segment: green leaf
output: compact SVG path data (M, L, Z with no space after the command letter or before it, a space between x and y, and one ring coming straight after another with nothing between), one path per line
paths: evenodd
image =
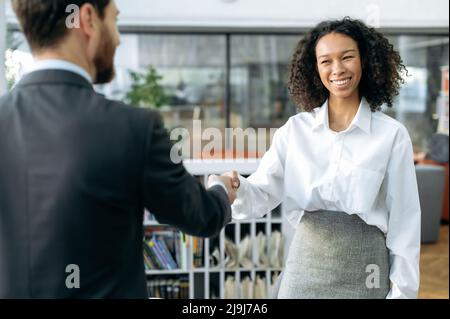
M155 68L151 65L149 65L146 71L141 73L132 71L129 72L132 82L130 91L126 94L125 101L130 104L143 107L149 107L158 108L168 103L169 98L165 92L163 87L160 83L163 77L158 74Z

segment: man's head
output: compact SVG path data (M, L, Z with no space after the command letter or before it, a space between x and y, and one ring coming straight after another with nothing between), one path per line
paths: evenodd
M114 76L114 54L120 40L116 22L119 13L114 0L12 0L13 8L19 20L21 27L34 54L38 56L42 55L47 56L49 52L64 57L75 60L87 68L95 77L93 82L98 84L110 82Z

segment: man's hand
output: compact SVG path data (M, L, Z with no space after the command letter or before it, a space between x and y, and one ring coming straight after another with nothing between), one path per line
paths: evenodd
M240 187L240 183L239 176L237 172L238 171L231 171L233 172L228 172L222 175L223 176L227 176L231 178L232 180L232 185L235 190L236 190Z
M231 205L235 201L237 189L239 188L239 180L236 172L232 172L234 173L227 173L220 176L216 175L210 175L208 181L208 186L210 187L216 183L222 183L226 188L228 193L228 197Z

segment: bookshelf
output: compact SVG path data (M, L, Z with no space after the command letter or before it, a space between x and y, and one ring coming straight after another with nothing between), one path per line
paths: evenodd
M150 291L150 297L168 297L163 295L168 283L177 285L180 277L188 287L188 293L183 296L191 299L234 298L238 299L267 298L269 294L269 290L277 276L282 270L286 248L286 240L283 236L283 228L282 207L280 206L261 219L245 221L233 221L224 228L218 236L199 240L191 236L186 236L185 244L187 259L184 269L146 269L148 286L158 286L159 295L154 296L156 290ZM215 160L188 160L184 162L186 169L206 186L209 174L221 174L228 171L235 170L244 177L250 175L258 168L259 160ZM176 230L167 225L162 225L154 220L145 220L144 225L147 234L151 234L153 229L160 230L165 228ZM196 247L201 246L201 261L197 260L197 266L194 262ZM166 284L165 289L161 284ZM170 290L175 289L169 286Z

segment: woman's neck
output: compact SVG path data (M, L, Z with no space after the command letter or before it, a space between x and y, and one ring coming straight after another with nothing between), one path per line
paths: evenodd
M361 103L361 99L358 94L352 96L347 98L341 98L330 96L328 103L328 108L329 128L336 131L340 131L344 130L349 126L357 112L360 104Z

